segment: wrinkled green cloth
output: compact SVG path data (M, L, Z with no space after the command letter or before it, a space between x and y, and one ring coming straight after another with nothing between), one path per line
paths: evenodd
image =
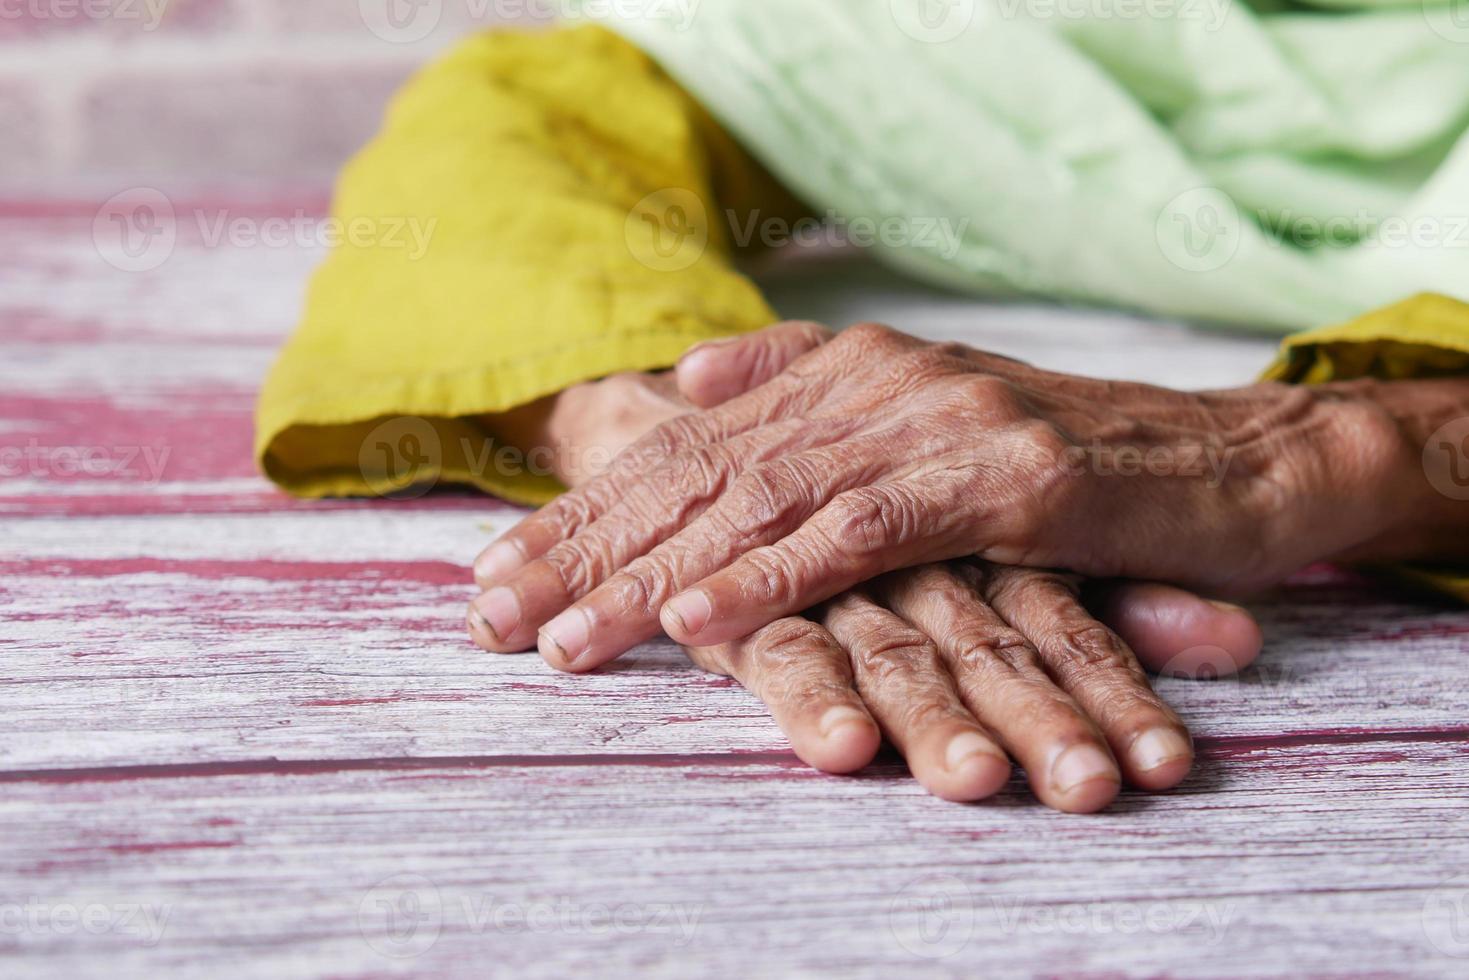
M929 282L984 293L1022 293L1282 331L1347 319L1424 290L1469 298L1469 16L1449 2L1326 0L1313 9L1277 0L1258 0L1253 8L1225 0L585 0L580 15L613 27L652 56L820 215L830 208L847 228L878 229L877 253Z

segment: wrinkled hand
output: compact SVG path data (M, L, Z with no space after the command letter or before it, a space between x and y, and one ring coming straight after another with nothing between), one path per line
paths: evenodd
M924 786L944 799L971 800L991 794L1008 779L1010 756L1024 766L1039 798L1055 808L1081 812L1103 807L1117 792L1120 772L1137 787L1163 790L1184 777L1192 759L1186 729L1151 690L1128 643L1153 667L1190 675L1229 673L1253 659L1260 645L1258 628L1242 609L1207 602L1168 586L1126 582L1094 596L1126 641L1092 618L1077 599L1076 578L1026 570L990 568L974 563L898 572L831 603L810 618L786 617L736 642L685 650L698 666L734 677L763 700L803 761L830 772L850 772L871 762L884 731ZM595 475L577 467L589 446L618 450L658 423L690 410L666 376L627 374L576 387L507 423L518 439L558 446L557 471L572 486ZM717 403L785 366L799 351L770 334L756 343L706 349L679 366L678 387L696 404ZM523 649L497 639L471 617L472 634L488 650Z
M1075 578L1026 569L959 563L923 566L889 574L839 597L805 618L785 617L741 641L709 648L688 648L691 658L706 669L730 675L765 702L801 759L818 768L845 773L867 764L879 746L879 730L902 753L916 779L934 795L967 802L989 796L1008 782L1011 758L1022 766L1038 799L1068 812L1092 812L1115 798L1122 774L1133 786L1156 791L1178 784L1192 765L1191 741L1179 717L1152 691L1137 660L1117 636L1089 615L1078 600Z
M509 642L525 641L527 626L542 623L540 651L554 667L591 670L660 630L687 646L726 643L892 569L972 554L1002 564L1065 568L1097 577L1157 578L1216 590L1245 591L1277 580L1306 562L1350 548L1375 527L1374 462L1398 439L1391 421L1370 405L1276 384L1201 395L1058 375L963 347L926 343L871 324L852 328L828 343L813 325L786 324L754 349L809 349L768 382L714 409L669 420L623 453L609 472L523 521L480 558L480 576L498 585L479 606L491 626ZM1336 457L1322 451L1326 444L1355 448Z

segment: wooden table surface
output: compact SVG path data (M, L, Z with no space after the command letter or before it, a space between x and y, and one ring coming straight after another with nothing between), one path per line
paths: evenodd
M828 777L801 767L759 704L731 682L697 672L668 643L653 643L593 677L557 676L535 658L477 653L462 635L471 557L516 511L475 496L442 492L409 502L297 502L255 474L249 454L254 390L299 307L304 279L321 254L308 244L210 244L205 232L219 213L248 222L296 215L295 199L175 199L178 234L155 269L119 255L93 205L58 201L0 203L0 975L52 977L486 975L952 976L1178 974L1469 976L1469 612L1330 569L1312 569L1255 606L1269 638L1261 663L1238 680L1158 682L1198 736L1199 766L1182 788L1160 796L1125 793L1106 814L1068 817L1038 806L1018 781L996 799L968 807L930 799L892 756L853 778ZM919 333L957 337L1058 368L1197 386L1243 382L1266 361L1271 342L1131 319L934 296L865 267L823 263L772 271L769 286L784 312L832 319L882 318Z

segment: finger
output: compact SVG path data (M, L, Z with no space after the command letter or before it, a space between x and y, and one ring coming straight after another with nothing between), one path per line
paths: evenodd
M860 462L864 455L820 447L792 455L778 448L766 447L757 456L776 456L743 476L701 515L671 538L627 564L589 594L544 625L540 647L549 664L557 668L580 671L595 668L660 632L660 609L680 589L724 567L750 549L772 544L796 529L833 496L868 479L868 467ZM791 432L807 437L825 429L797 423ZM757 622L752 629L717 641L730 642L780 617L772 616ZM673 520L686 524L688 508L678 507ZM578 547L585 534L567 544Z
M661 621L668 634L681 644L708 645L748 634L776 617L797 613L884 572L925 561L955 557L973 550L957 526L959 509L940 505L946 495L905 482L859 487L836 496L803 525L775 544L750 550L727 566L672 597L662 609Z
M787 321L747 335L704 343L696 346L682 356L676 368L678 388L683 397L696 406L703 408L715 406L773 379L802 355L826 343L833 335L832 331L819 324L803 321Z
M475 604L471 603L466 612L466 625L471 641L482 650L499 654L513 654L530 652L534 648L533 644L516 645L504 642L498 639Z
M607 471L576 490L568 492L516 525L480 553L474 565L476 581L486 590L584 528L642 484L650 472L688 449L724 441L787 416L800 417L845 377L842 371L834 369L803 373L783 372L767 383L716 408L684 415L663 423L618 455Z
M1099 724L1130 783L1153 791L1174 786L1186 776L1193 762L1192 742L1186 728L1173 710L1153 691L1136 657L1119 636L1092 617L1080 603L1074 577L1021 568L992 567L985 575L984 594L999 615L1033 643L1048 674Z
M479 554L474 564L475 579L482 589L492 588L533 560L583 530L624 499L653 472L683 452L725 440L743 430L744 415L732 420L724 417L733 413L733 406L714 412L688 414L665 422L618 455L607 472L561 496L518 523Z
M964 703L998 738L1013 758L1020 762L1037 797L1050 807L1069 812L1095 812L1113 801L1120 787L1120 773L1101 731L1074 700L1057 687L1041 666L1039 654L1020 632L1008 625L982 598L971 584L944 565L930 565L886 576L878 585L878 596L915 628L932 638L955 681Z
M754 475L737 478L739 473L772 457L784 457L774 469L788 471L802 448L828 436L824 431L795 420L763 427L725 442L701 446L681 454L657 470L593 523L528 563L471 603L484 629L475 633L477 642L490 650L521 649L536 645L537 630L659 544L676 538L680 530L702 526L700 515L720 496L719 507L747 498L747 491L726 491L726 486L748 484ZM599 628L584 631L606 655L577 667L588 670L658 633L657 609L672 591L660 592L656 604L648 607L646 594L624 588L611 590L624 598L616 601L603 593L579 617ZM585 651L585 644L576 647L563 628L550 630L568 656L552 665L565 669Z
M634 492L608 507L597 519L580 527L540 555L504 576L471 602L470 618L476 642L488 650L526 649L535 646L537 631L550 619L597 586L613 572L671 534L721 492L743 463L738 454L741 448L753 455L757 450L738 443L700 446L655 473L653 481L680 487L676 493Z
M850 655L858 692L890 741L901 751L916 779L932 794L952 801L972 801L992 795L1007 783L1012 766L992 736L964 705L930 638L863 595L851 592L827 605L820 621Z
M742 640L712 648L690 648L687 653L696 662L728 674L767 705L775 721L789 739L796 754L814 768L833 773L847 773L862 768L872 760L881 744L880 731L856 691L848 654L823 627L802 617L782 619Z
M1236 605L1205 599L1185 590L1159 583L1139 582L1117 582L1084 589L1085 604L1132 649L1143 666L1154 673L1200 679L1229 676L1250 665L1258 656L1264 643L1260 627L1248 611Z

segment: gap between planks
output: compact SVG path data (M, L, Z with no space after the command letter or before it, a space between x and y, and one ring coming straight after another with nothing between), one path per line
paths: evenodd
M0 783L46 783L59 784L252 775L311 775L356 771L479 770L509 768L564 768L618 766L669 768L698 766L732 768L764 766L804 770L808 768L791 752L763 751L719 753L588 753L584 754L393 757L345 759L252 759L231 761L19 770L0 772ZM1194 739L1198 758L1205 761L1235 758L1249 753L1275 749L1379 743L1469 743L1469 727L1373 731L1333 730L1270 735L1204 736ZM886 750L876 764L902 765L901 761Z

